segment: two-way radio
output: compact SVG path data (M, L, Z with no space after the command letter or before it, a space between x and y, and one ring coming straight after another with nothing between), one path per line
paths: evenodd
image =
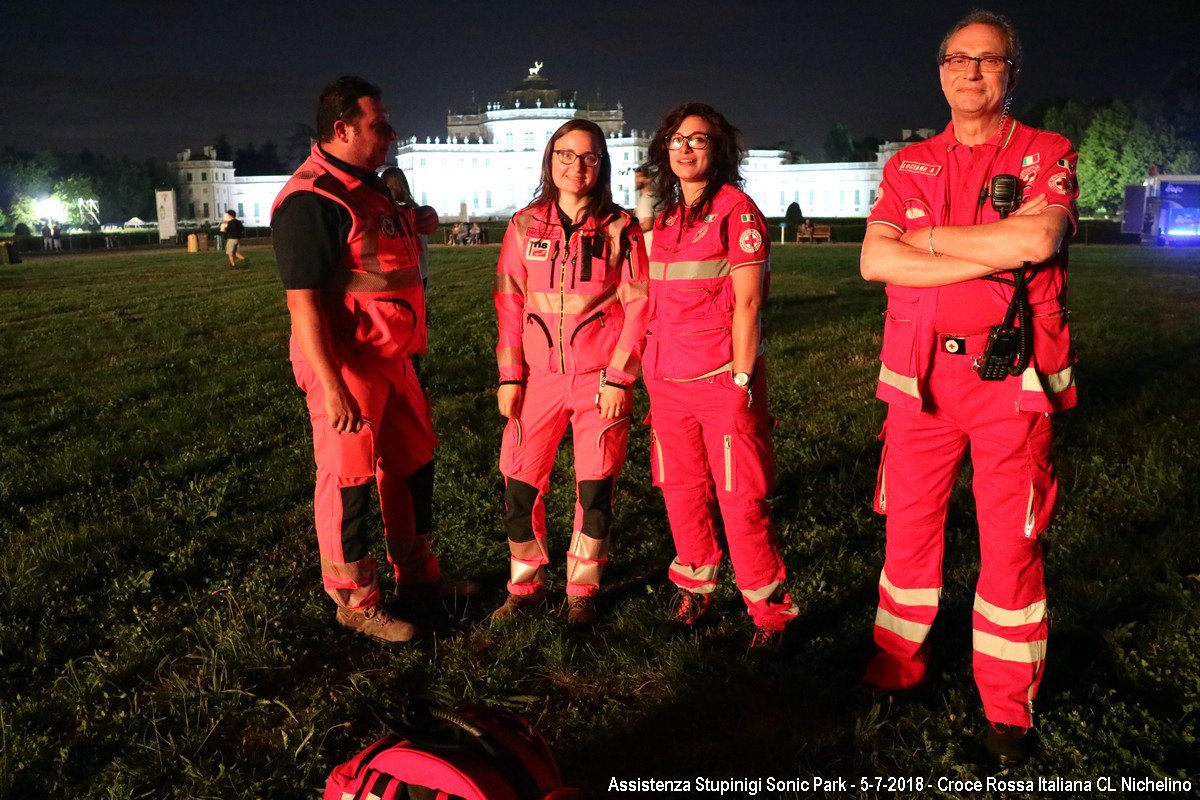
M1003 380L1010 375L1020 375L1026 368L1030 359L1032 315L1029 311L1026 269L1031 265L1026 261L1021 268L1012 271L1012 280L994 276L985 276L985 280L1003 283L1015 288L1002 323L991 327L983 355L976 368L981 380L994 381ZM992 178L990 192L991 205L1004 220L1019 204L1019 183L1016 175L1000 174Z

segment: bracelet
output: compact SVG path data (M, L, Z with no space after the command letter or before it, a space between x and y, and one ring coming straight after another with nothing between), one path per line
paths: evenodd
M630 385L611 381L606 381L605 386L608 387L613 387L628 391L630 389Z
M521 385L523 386L525 382L522 380L501 380L498 385L502 386L507 385Z
M928 248L931 255L935 257L940 257L941 254L935 251L933 244L933 232L936 226L930 226L928 236Z

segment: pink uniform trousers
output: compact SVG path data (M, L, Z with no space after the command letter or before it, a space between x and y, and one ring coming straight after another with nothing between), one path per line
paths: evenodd
M677 555L669 570L669 578L680 587L696 593L710 593L716 586L722 553L714 523L714 502L719 506L738 587L756 625L780 631L798 612L782 585L786 576L769 513L767 498L774 486L774 463L771 435L772 422L767 411L765 370L760 359L752 389L752 403L745 390L734 385L729 372L694 381L669 381L646 377L651 401L652 449L651 455L654 484L661 487Z
M630 418L602 419L596 407L600 371L577 374L540 372L529 375L519 416L509 421L503 435L499 467L506 479L505 520L510 546L510 580L507 587L511 594L526 595L540 591L544 583L544 565L548 563L544 500L556 451L569 423L572 430L577 495L573 533L567 557L567 595L586 596L596 594L607 557L615 482L625 458Z
M876 510L887 515L885 564L880 579L880 602L873 631L879 650L869 666L864 680L885 690L912 686L924 677L927 655L924 642L936 614L942 588L943 535L948 503L965 448L970 445L979 531L981 566L973 604L973 670L988 720L1030 728L1033 702L1043 672L1048 628L1041 550L1037 537L1050 522L1058 492L1051 460L1052 429L1049 414L1017 411L1020 377L984 383L971 368L972 358L982 349L983 337L971 337L967 353L937 352L929 382L932 410L918 414L890 404L884 434L884 449L876 493Z
M388 559L393 566L398 583L432 581L441 573L430 547L434 449L437 443L432 427L428 403L408 358L354 362L343 366L341 373L366 422L358 433L338 433L329 426L325 413L323 388L308 362L292 362L297 383L304 392L312 424L316 465L315 516L324 588L339 605L351 609L374 605L380 600L375 559L371 558L366 527L371 484L377 485Z

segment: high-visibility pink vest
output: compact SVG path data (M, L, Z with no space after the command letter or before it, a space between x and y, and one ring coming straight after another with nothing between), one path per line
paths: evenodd
M353 222L341 258L336 283L322 293L331 328L333 345L342 356L395 358L424 351L427 337L424 294L419 269L420 244L413 209L398 208L393 200L356 177L334 166L315 145L310 156L289 180L273 202L272 215L289 196L306 190L337 202L349 211ZM290 358L304 360L293 337Z

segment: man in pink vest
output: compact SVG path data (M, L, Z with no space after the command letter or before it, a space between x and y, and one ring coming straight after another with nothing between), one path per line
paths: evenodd
M1044 669L1048 623L1039 536L1050 523L1058 492L1051 457L1051 414L1075 405L1074 361L1066 315L1067 239L1076 224L1075 152L1064 137L1022 125L1007 113L1021 65L1021 44L1007 17L978 10L957 23L944 39L938 57L941 86L951 110L951 122L943 133L899 151L886 165L861 252L863 278L888 284L878 396L889 404L874 506L887 516L887 541L875 626L876 653L867 670L866 683L886 692L912 687L926 678L927 638L942 592L943 531L951 492L964 451L971 447L982 563L973 605L973 669L989 725L985 739L987 749L1003 766L1027 759L1033 702Z
M377 87L354 75L331 82L321 93L317 115L318 145L277 196L272 209L272 240L287 296L292 330L290 354L297 383L304 392L312 424L316 466L315 516L324 587L337 604L337 623L389 643L410 641L418 631L412 623L393 617L381 604L375 561L370 555L367 522L372 483L377 484L388 557L395 573L397 597L414 600L472 592L474 585L444 580L430 547L434 436L427 402L409 358L423 348L426 335L418 234L435 231L438 217L431 207L399 209L374 171L386 161L395 137Z

